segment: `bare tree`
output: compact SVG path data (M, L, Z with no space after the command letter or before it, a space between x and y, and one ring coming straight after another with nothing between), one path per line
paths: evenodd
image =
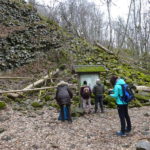
M108 49L110 49L110 47L113 47L112 38L112 27L111 14L110 10L111 8L111 4L112 0L108 0L106 1L107 3L107 8L108 14L109 28L109 33L110 31L109 36L109 42Z

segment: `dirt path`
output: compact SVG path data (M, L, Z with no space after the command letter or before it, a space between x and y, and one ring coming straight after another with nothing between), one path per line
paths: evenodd
M72 125L67 122L62 123L57 120L58 112L52 108L44 108L40 110L36 111L28 112L21 112L13 110L9 108L0 111L0 150L32 150L36 149L41 150L135 150L135 145L138 141L142 139L146 139L150 140L150 116L145 114L150 112L150 107L143 107L141 108L133 108L129 110L134 130L131 134L126 137L116 137L115 133L119 128L119 121L117 111L113 109L106 109L106 113L102 114L99 113L97 114L86 115L82 117L74 119Z

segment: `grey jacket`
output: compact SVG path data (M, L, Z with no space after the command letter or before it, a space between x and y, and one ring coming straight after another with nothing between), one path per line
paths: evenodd
M95 85L92 91L95 96L102 95L104 94L104 85L103 85L99 83Z
M59 105L63 105L70 104L71 103L71 99L73 96L72 92L71 91L68 86L69 85L63 84L59 85L58 85L56 93L56 100Z

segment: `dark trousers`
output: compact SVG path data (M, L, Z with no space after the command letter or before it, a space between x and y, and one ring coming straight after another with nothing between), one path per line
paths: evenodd
M65 119L64 114L64 107L66 106L68 114L68 121L72 121L70 110L70 104L66 104L68 105L62 105L60 106L61 110L60 113L61 111L62 121L66 120Z
M104 112L103 103L103 96L101 95L96 95L95 98L95 112L97 112L98 106L98 102L100 107L101 108L101 112Z
M119 105L117 106L118 108L118 112L120 120L121 126L121 130L124 134L126 128L129 132L131 129L131 123L130 118L128 112L128 105Z

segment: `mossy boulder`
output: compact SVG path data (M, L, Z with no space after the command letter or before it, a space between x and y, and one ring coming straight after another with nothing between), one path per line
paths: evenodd
M78 106L80 104L81 98L80 96L74 96L72 102L73 105Z
M84 111L83 108L78 107L74 107L74 105L71 109L71 115L74 117L79 117L84 115Z
M104 104L105 104L110 108L116 108L115 99L108 95L106 96L105 96L104 100Z
M129 103L129 107L142 107L143 106L141 102L138 100L133 100Z
M59 105L54 101L53 101L48 105L50 106L57 109L58 111L60 109Z
M0 102L0 110L6 108L6 106L5 102L1 101Z
M149 96L139 95L141 94L135 94L135 98L138 100L142 103L144 103L149 102L150 98Z
M43 104L42 104L38 102L33 102L31 105L35 108L39 108L43 107Z
M52 96L48 95L45 95L43 98L46 102L52 100Z

